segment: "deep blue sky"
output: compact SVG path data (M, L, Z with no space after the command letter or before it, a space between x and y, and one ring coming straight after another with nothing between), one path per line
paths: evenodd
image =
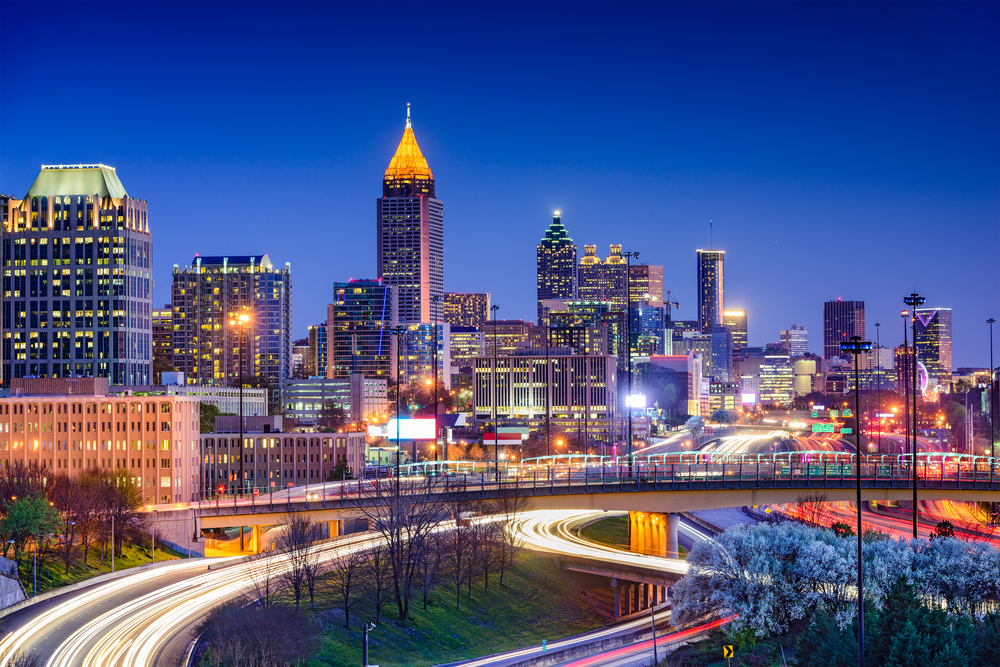
M535 311L535 247L557 208L577 245L595 244L603 256L612 242L641 252L640 261L665 265L665 284L681 304L677 319L695 318L695 248L709 246L709 220L714 220L715 246L727 250L726 305L749 309L751 345L775 340L792 323L808 325L811 351L822 351L822 301L838 297L866 300L870 338L883 321L883 343L899 343L901 297L916 289L934 305L954 308L955 367L988 364L988 316L1000 317L1000 60L998 3L552 4L121 3L14 3L0 4L0 192L23 197L42 163L103 162L114 166L130 195L149 200L157 305L169 302L171 268L200 254L269 254L276 263L292 262L295 335L324 319L333 281L375 275L375 199L381 194L381 177L402 133L406 102L413 103L413 125L445 206L446 290L492 292L501 317L533 319Z

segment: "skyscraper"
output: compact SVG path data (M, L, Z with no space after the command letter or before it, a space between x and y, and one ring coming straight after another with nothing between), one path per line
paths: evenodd
M713 328L712 337L712 356L710 369L712 378L718 382L730 382L733 378L733 337L727 328L723 325L717 325Z
M0 214L3 223L2 362L4 385L9 387L11 379L30 375L44 377L91 376L108 378L113 385L142 385L151 382L152 353L151 236L147 218L147 202L129 197L113 167L98 164L44 166L22 200L0 195Z
M699 326L702 333L711 334L715 325L723 324L724 300L724 251L711 250L707 251L699 249L697 253L697 271L699 302Z
M849 358L849 353L842 353L840 349L840 343L849 341L852 336L865 337L865 306L864 301L845 301L839 299L824 303L824 344L823 355L826 360L840 357Z
M310 351L310 366L309 371L311 377L326 377L328 362L328 323L325 321L318 325L311 325L308 330L308 336Z
M444 305L444 320L453 326L481 328L488 318L490 310L490 293L457 293L451 292L445 294Z
M292 376L291 340L291 286L290 263L281 268L274 266L267 254L223 257L224 256L195 257L191 265L182 269L174 265L172 288L174 367L183 373L188 383L218 386L235 386L240 378L265 378L273 389L268 399L278 403L281 380ZM244 311L250 315L250 328L242 333L229 324L231 316Z
M795 357L804 355L808 353L808 332L804 326L793 324L789 330L782 330L780 333L780 341L782 345L788 352L791 357Z
M544 237L537 247L537 256L536 275L537 315L539 324L544 319L543 308L543 300L554 299L575 299L577 295L577 249L561 221L560 211L556 211L553 220Z
M163 309L153 309L152 314L152 352L154 360L158 360L163 364L172 366L173 360L173 312L170 304L166 304ZM154 378L153 382L159 384L159 380Z
M723 313L723 324L729 331L732 337L732 343L734 358L739 355L740 351L748 346L747 311L743 310L725 310Z
M629 289L631 302L647 302L652 307L658 307L663 305L663 265L633 264L629 270Z
M578 272L578 293L580 301L600 301L610 303L613 311L626 313L628 294L627 260L622 256L622 245L611 245L608 259L602 262L596 254L596 246L588 245L585 249L585 255L580 261Z
M359 280L333 284L333 303L328 306L327 365L326 377L333 379L350 377L355 372L370 378L388 378L395 373L392 363L394 341L389 329L398 323L395 289L378 280Z
M378 276L386 286L392 287L397 300L399 323L440 322L443 318L442 303L431 298L444 295L443 283L443 203L435 197L435 183L433 175L419 148L412 130L408 104L406 123L403 136L384 176L382 197L377 200L377 234Z
M952 314L950 308L917 308L916 313L916 337L917 361L926 367L929 389L941 386L948 388L952 372Z

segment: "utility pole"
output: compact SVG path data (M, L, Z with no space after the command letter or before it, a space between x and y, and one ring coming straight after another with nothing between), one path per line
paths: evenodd
M402 382L401 381L400 362L403 350L399 340L401 336L405 339L408 329L404 326L396 326L389 331L396 336L397 375L396 398L396 416L397 426L396 431L395 482L396 496L399 497L400 491L400 483L399 479L401 450L400 435L400 398Z
M497 482L499 482L498 434L498 372L499 374L497 349L498 341L498 333L496 321L496 313L500 306L493 304L491 308L493 319L494 357L493 382L493 406L494 428L494 449L495 477Z
M628 389L628 395L626 399L626 407L628 414L628 450L629 473L631 477L632 469L633 427L631 400L632 402L632 366L631 343L631 316L630 269L630 259L639 257L639 252L622 252L627 261L626 282L626 334L625 349L627 357Z
M236 328L238 339L238 371L237 376L239 387L239 473L239 489L241 494L245 487L244 470L244 420L243 391L244 381L242 376L243 370L243 332L250 320L250 314L244 311L233 316L230 320L230 326ZM240 544L242 553L244 547L243 526L240 526Z
M882 412L880 393L881 384L882 380L881 365L880 327L880 323L876 323L876 361L877 363L875 376L876 382L878 413ZM881 453L881 418L877 417L879 421L878 436L878 452Z
M435 430L434 453L434 461L438 460L439 429L438 418L438 382L437 359L438 335L438 325L437 308L435 305L434 310L433 337L432 351L433 361L433 376L432 380L434 387L434 412ZM432 303L436 304L440 302L443 297L440 295L431 296Z
M542 307L545 314L546 340L545 350L546 358L545 374L546 382L545 392L546 412L546 456L550 456L550 420L551 410L550 403L551 383L550 352L550 322L549 320L550 308Z
M990 424L990 456L995 456L994 448L995 440L995 425L994 402L996 398L994 390L994 383L995 373L993 355L993 325L996 321L995 318L990 318L986 321L990 326L990 365L988 379L989 385L988 398L989 402Z

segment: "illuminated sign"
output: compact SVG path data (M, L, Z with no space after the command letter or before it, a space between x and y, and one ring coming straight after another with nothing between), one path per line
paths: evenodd
M433 418L419 419L404 419L398 420L394 418L389 421L386 430L386 434L388 438L393 439L399 438L401 440L435 440L435 421ZM399 428L397 437L397 423Z
M742 399L742 403L747 404L755 404L757 401L757 395L753 393L743 393L741 399Z
M852 432L852 428L848 427L844 427L840 429L841 434L851 434Z
M851 417L853 412L849 409L844 409L841 413L843 417Z
M880 418L891 418L895 417L895 413L877 413L876 416Z
M830 418L834 419L838 417L838 410L832 409L829 412L829 414Z
M633 394L627 397L626 402L626 407L637 408L646 408L646 397L641 394Z
M819 433L834 433L834 424L829 423L827 424L812 424L812 432Z
M815 410L811 412L811 417L813 418L817 418L818 416L818 411L815 411Z
M818 411L820 410L824 410L826 406L822 405L815 405L814 404L813 409Z

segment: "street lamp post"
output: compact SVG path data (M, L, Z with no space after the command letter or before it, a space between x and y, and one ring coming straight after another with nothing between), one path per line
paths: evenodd
M858 600L858 665L863 667L865 654L864 641L864 602L862 540L862 495L861 488L862 438L860 403L859 355L873 347L870 341L862 341L860 336L852 336L849 342L841 343L841 350L852 354L854 361L855 391L856 438L856 494L857 516L857 578Z
M546 456L550 456L550 417L551 413L550 402L551 381L550 354L550 323L549 318L550 308L542 307L545 314L546 340L545 344L546 362L545 372L546 384L545 392L546 412Z
M437 359L438 335L438 325L437 306L434 306L433 340L432 347L433 367L434 403L435 438L434 443L434 460L437 461L437 446L439 437L438 414L438 382ZM436 304L444 298L440 295L431 296L432 303Z
M912 373L913 409L912 445L913 459L913 536L915 540L918 536L918 503L917 480L918 430L918 409L917 376L918 375L916 329L917 318L916 313L917 308L925 303L926 299L915 292L903 299L904 303L910 306L912 311L911 317L912 327L913 353Z
M241 312L232 317L229 322L231 327L235 327L238 333L238 369L237 378L239 386L239 471L240 479L239 484L241 493L245 485L244 472L244 424L243 389L244 383L242 375L243 371L243 333L250 320L250 315L246 312ZM243 527L240 526L240 535L241 553L244 547Z
M901 312L904 336L904 354L901 366L902 372L902 381L904 389L904 411L903 415L904 437L904 452L909 449L909 376L909 351L908 342L907 319L909 311L904 309Z
M395 415L397 424L396 433L396 447L395 484L397 497L399 496L400 490L400 483L399 479L401 450L400 435L400 397L402 380L400 370L400 361L403 351L399 341L401 336L405 339L408 329L404 326L398 326L391 329L391 333L396 335L396 355L397 359L396 368L397 372L396 377L397 384L396 389L396 413Z
M639 252L622 252L627 261L626 280L626 334L625 349L627 357L628 389L628 395L626 399L626 407L628 414L628 444L627 448L630 474L631 476L632 468L633 427L631 399L632 401L632 366L631 343L631 315L630 270L630 258L639 258Z
M995 440L995 424L994 405L995 397L993 388L995 373L993 355L993 325L996 321L994 317L986 320L990 327L990 365L988 377L989 387L988 395L990 419L990 455L995 456L994 448Z
M499 309L499 306L494 304L491 308L493 320L494 358L494 366L492 375L493 379L493 390L492 388L493 402L494 432L494 447L495 477L497 482L499 482L498 434L498 372L499 374L497 349L498 341L498 333L496 321L496 313Z
M880 323L876 323L876 363L877 361L875 377L876 377L876 382L878 413L881 414L882 410L881 406L880 391L882 379L881 366L880 326ZM881 418L877 416L878 422L878 452L881 453Z

